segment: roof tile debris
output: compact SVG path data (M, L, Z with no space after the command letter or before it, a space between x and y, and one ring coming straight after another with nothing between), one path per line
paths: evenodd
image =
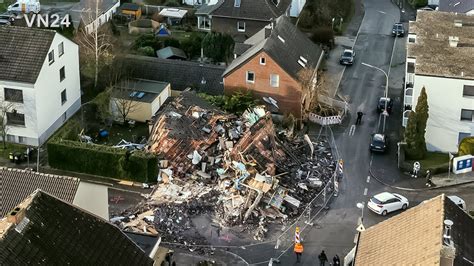
M143 226L154 225L157 231L164 232L163 241L176 241L189 244L206 244L202 237L190 237L194 231L191 219L199 214L212 214L222 226L244 225L246 229L253 230L255 239L263 240L268 224L278 221L291 222L321 189L332 176L336 166L330 148L325 138L313 143L315 152L311 158L309 144L301 137L289 139L282 134L277 135L270 114L261 106L250 108L240 116L232 115L223 112L205 102L192 92L184 92L181 96L161 111L156 118L150 137L149 150L156 153L161 157L160 164L159 183L150 196L147 202L132 212L125 212L122 217L127 217L131 214L154 212L154 218L137 220L125 218L121 223L123 227L133 231L142 230Z
M104 220L40 190L38 190L29 196L8 216L0 221L0 265L28 265L32 264L55 265L153 265L153 261L117 227Z
M415 74L426 75L451 78L474 79L474 59L472 56L474 53L474 16L443 12L437 12L418 10L416 20L409 23L409 34L416 34L416 43L407 42L407 57L411 57L416 58ZM459 41L456 47L451 47L449 37L458 37Z

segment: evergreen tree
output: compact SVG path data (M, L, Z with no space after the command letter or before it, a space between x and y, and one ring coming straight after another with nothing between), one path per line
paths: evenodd
M419 140L419 148L421 153L422 159L426 154L427 150L426 148L425 135L428 117L429 117L429 113L428 101L426 92L425 87L423 87L417 101L417 105L415 110L417 118L417 137Z
M419 142L420 140L418 137L418 129L417 131L418 122L417 115L415 111L411 111L409 115L408 120L407 126L405 130L405 141L407 144L406 154L408 158L413 159L419 159L422 155L419 148L420 144Z

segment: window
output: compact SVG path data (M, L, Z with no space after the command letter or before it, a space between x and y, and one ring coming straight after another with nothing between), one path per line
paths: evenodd
M60 81L63 81L65 78L65 67L63 66L60 70Z
M270 77L270 83L271 87L279 87L279 75L275 74L271 74Z
M474 86L464 85L463 91L463 95L464 97L469 96L467 97L471 96L474 96Z
M261 65L265 65L266 64L266 60L265 57L261 57L260 59L260 63Z
M462 109L461 112L461 120L466 121L471 121L473 120L473 116L474 110Z
M64 123L67 119L67 112L68 111L64 112L62 116L63 120Z
M415 73L415 63L413 62L408 62L407 67L407 72L410 73Z
M246 79L247 83L254 83L255 81L255 73L251 71L247 71L246 75Z
M64 53L64 45L62 41L58 46L58 50L59 56L60 58Z
M245 32L245 22L243 22L239 21L238 23L237 21L237 30L240 32Z
M7 141L10 142L15 142L15 136L13 135L7 134Z
M50 65L53 63L54 63L54 50L52 50L52 51L48 53L48 61Z
M61 93L61 104L63 105L67 100L67 98L66 89L64 89Z
M4 97L6 101L21 103L23 103L23 97L22 90L6 88L4 90Z
M18 142L20 143L24 143L25 141L25 137L21 136L18 136Z
M234 0L234 7L240 7L241 0Z
M464 138L472 136L470 135L472 134L468 133L459 132L458 137L458 146Z
M24 126L25 124L24 114L21 114L19 113L15 110L11 111L13 112L7 112L7 124L10 125L19 125Z

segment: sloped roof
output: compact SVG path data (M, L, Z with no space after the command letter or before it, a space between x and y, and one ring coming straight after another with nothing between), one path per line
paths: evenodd
M40 189L49 193L67 202L72 203L79 187L80 179L72 177L53 175L34 172L30 171L6 168L0 168L0 197L1 201L0 208L0 217L3 217L25 198L37 189Z
M304 67L298 62L302 56L306 61L306 68L317 68L323 53L322 48L309 40L305 34L300 31L290 22L289 18L285 16L281 16L276 21L274 27L269 36L264 32L269 30L268 26L257 33L249 39L255 44L239 57L234 60L224 72L224 76L228 75L234 70L246 62L262 50L269 54L278 64L278 65L294 78L298 80L298 74ZM256 37L263 39L259 43Z
M464 13L474 10L474 0L440 0L438 10L441 11L447 12Z
M471 217L452 202L443 194L420 204L380 223L369 228L361 233L360 237L355 261L356 265L393 265L402 263L406 265L440 265L440 261L445 247L443 240L444 220L448 219L454 222L451 231L452 240L456 249L455 265L462 265L462 257L472 260L474 252L474 221Z
M71 21L76 29L82 20L85 25L89 24L95 20L96 16L99 16L104 13L111 9L116 3L117 5L118 0L86 0L82 0L73 6L70 11ZM98 15L96 13L96 5L97 1L98 1Z
M120 10L126 10L137 11L141 9L140 5L133 3L124 3L120 6Z
M0 75L0 80L16 81L17 82L35 83L39 75L56 32L52 30L34 28L7 26L2 26L0 29L0 64L1 68Z
M179 57L183 59L186 59L187 57L184 51L178 48L170 46L169 46L156 51L156 55L160 58L165 59L167 59L171 57Z
M197 62L178 60L163 59L145 56L127 55L126 57L118 60L123 60L124 66L128 68L128 72L133 78L137 78L169 82L172 90L182 91L189 87L193 88L199 91L214 95L222 95L224 90L222 75L226 67L216 65L204 64Z
M38 189L19 205L19 211L15 216L19 221L13 224L6 218L0 220L0 265L27 265L32 264L53 265L152 265L153 261L117 227L104 220Z
M211 2L207 4L203 4L199 7L197 9L195 13L195 15L208 15L211 13L221 5L224 1L225 0L219 0L215 3L211 3Z
M276 18L285 13L289 6L292 0L240 0L240 7L234 7L235 0L224 0L224 2L216 9L212 12L212 16L221 17L226 17L246 19L261 20L268 21L273 18Z

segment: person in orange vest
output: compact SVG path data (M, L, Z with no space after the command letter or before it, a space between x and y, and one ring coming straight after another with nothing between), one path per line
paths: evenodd
M294 250L295 253L297 258L297 263L301 262L300 261L300 259L304 249L302 244L300 243L295 243Z

